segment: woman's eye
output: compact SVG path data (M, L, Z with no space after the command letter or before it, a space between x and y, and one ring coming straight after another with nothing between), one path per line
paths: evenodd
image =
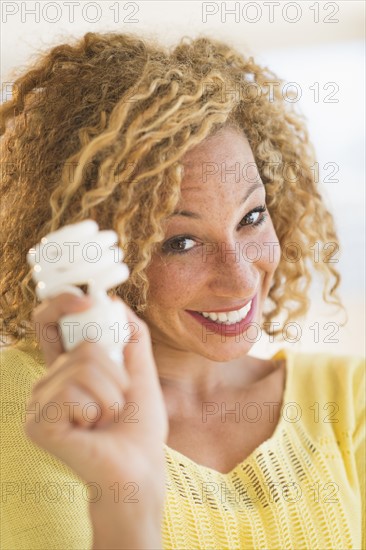
M177 237L167 241L162 245L162 249L163 253L168 254L182 254L191 250L195 246L196 241L187 236L183 236L181 237ZM266 206L264 205L256 208L251 211L245 216L242 219L239 225L243 227L244 226L256 227L263 223L267 219L266 210Z
M177 238L166 242L163 246L163 251L169 253L178 253L185 252L189 250L193 247L194 243L193 239L191 239L187 237L180 237L182 238ZM192 243L190 247L189 243Z
M266 206L261 206L249 212L241 221L239 225L244 226L248 225L255 226L259 225L265 221L266 217L267 216L263 213L266 211Z

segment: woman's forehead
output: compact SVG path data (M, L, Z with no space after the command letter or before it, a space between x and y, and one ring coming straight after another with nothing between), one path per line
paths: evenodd
M182 195L193 197L200 193L208 193L212 188L223 187L248 187L254 183L263 184L255 159L248 143L242 140L241 137L234 136L232 140L224 143L219 142L215 144L213 141L195 153L192 149L192 154L183 165L183 176L181 184L181 189Z
M183 169L182 189L193 186L192 182L198 183L199 182L205 183L213 177L218 178L224 181L232 175L237 180L241 177L239 173L256 170L255 160L249 144L245 136L233 132L227 133L211 137L189 151L186 154L181 161Z

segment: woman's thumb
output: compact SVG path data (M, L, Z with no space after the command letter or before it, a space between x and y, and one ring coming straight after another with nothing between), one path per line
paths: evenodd
M125 367L130 380L129 390L133 391L135 398L139 392L145 401L153 391L154 386L160 388L157 370L154 358L149 329L147 324L135 314L135 312L124 302L118 297L112 298L121 300L125 308L128 321L130 334L126 342L123 350Z

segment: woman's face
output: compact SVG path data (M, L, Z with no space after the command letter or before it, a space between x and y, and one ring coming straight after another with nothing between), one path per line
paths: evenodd
M155 253L147 271L150 286L147 308L143 317L149 325L152 341L179 351L195 353L216 361L229 361L246 354L258 337L263 307L280 257L279 243L268 211L262 212L265 201L265 188L260 178L250 146L245 136L230 128L224 128L185 155L183 160L184 176L181 187L182 198L174 214L166 222L164 239ZM228 316L228 310L238 311ZM209 317L200 315L210 313Z

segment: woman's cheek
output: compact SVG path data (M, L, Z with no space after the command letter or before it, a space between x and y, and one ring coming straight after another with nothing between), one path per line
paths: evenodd
M195 262L191 261L187 258L170 259L167 261L157 260L152 263L146 273L149 281L149 302L155 304L159 303L160 307L170 308L181 303L188 303L194 292L194 290L199 283L197 279L202 277L202 270L196 268Z

